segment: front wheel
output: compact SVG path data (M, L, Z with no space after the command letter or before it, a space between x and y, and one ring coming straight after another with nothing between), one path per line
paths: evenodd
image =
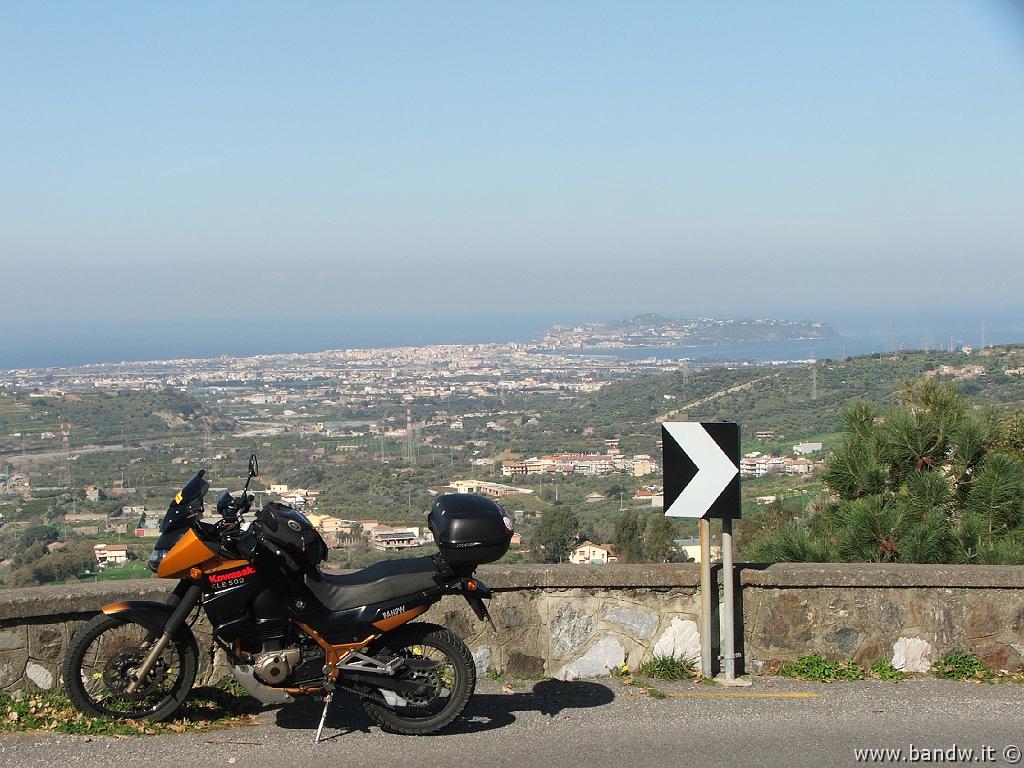
M413 662L397 674L422 684L421 694L411 698L391 697L394 704L364 697L362 704L369 717L385 731L408 735L427 735L437 732L460 715L475 689L476 677L475 665L470 651L459 637L444 627L427 623L415 623L402 626L379 640L372 653L381 661L400 656Z
M141 665L153 644L163 631L161 622L140 612L126 612L108 616L97 616L80 628L73 638L63 663L62 674L68 696L77 709L87 715L126 719L159 721L170 717L179 707L189 693L196 676L198 651L190 632L181 634L167 645L150 674L131 694L127 692L133 671Z

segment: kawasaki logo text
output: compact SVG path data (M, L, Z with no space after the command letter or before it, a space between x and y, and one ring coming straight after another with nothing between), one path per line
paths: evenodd
M251 566L246 566L248 567L222 574L210 574L209 579L211 584L217 584L229 580L243 577L255 574L256 570Z

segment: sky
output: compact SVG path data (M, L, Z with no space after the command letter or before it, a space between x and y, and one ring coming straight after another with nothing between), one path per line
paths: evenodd
M484 340L560 322L613 319L640 313L819 319L847 327L906 325L951 315L1024 330L1020 298L1024 278L1024 11L1013 0L797 2L235 3L0 2L0 368L73 358L132 359L151 351L205 354L316 349L388 341Z

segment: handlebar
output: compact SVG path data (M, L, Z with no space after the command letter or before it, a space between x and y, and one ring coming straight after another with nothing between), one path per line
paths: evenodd
M255 498L255 495L244 493L238 497L232 497L227 491L223 491L217 501L217 509L223 518L232 520L237 519L239 515L249 511Z

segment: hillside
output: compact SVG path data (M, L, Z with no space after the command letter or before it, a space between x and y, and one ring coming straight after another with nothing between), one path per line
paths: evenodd
M623 435L640 432L650 434L658 420L737 421L747 439L762 430L771 430L790 439L838 431L840 411L852 400L863 399L882 404L892 403L895 394L906 382L929 374L952 382L973 405L1021 406L1024 402L1022 376L1004 373L1024 365L1024 348L1002 347L971 354L936 352L906 352L898 355L868 356L839 361L818 361L815 374L809 366L777 368L753 367L713 368L684 375L656 375L615 382L552 413L551 420L557 423L595 425L604 433ZM816 394L811 378L816 375Z
M25 392L5 392L0 395L0 452L27 449L59 449L61 442L61 422L70 423L74 445L108 443L138 440L169 435L229 431L234 427L234 421L204 406L185 394L169 388L161 390L71 393L39 395Z

